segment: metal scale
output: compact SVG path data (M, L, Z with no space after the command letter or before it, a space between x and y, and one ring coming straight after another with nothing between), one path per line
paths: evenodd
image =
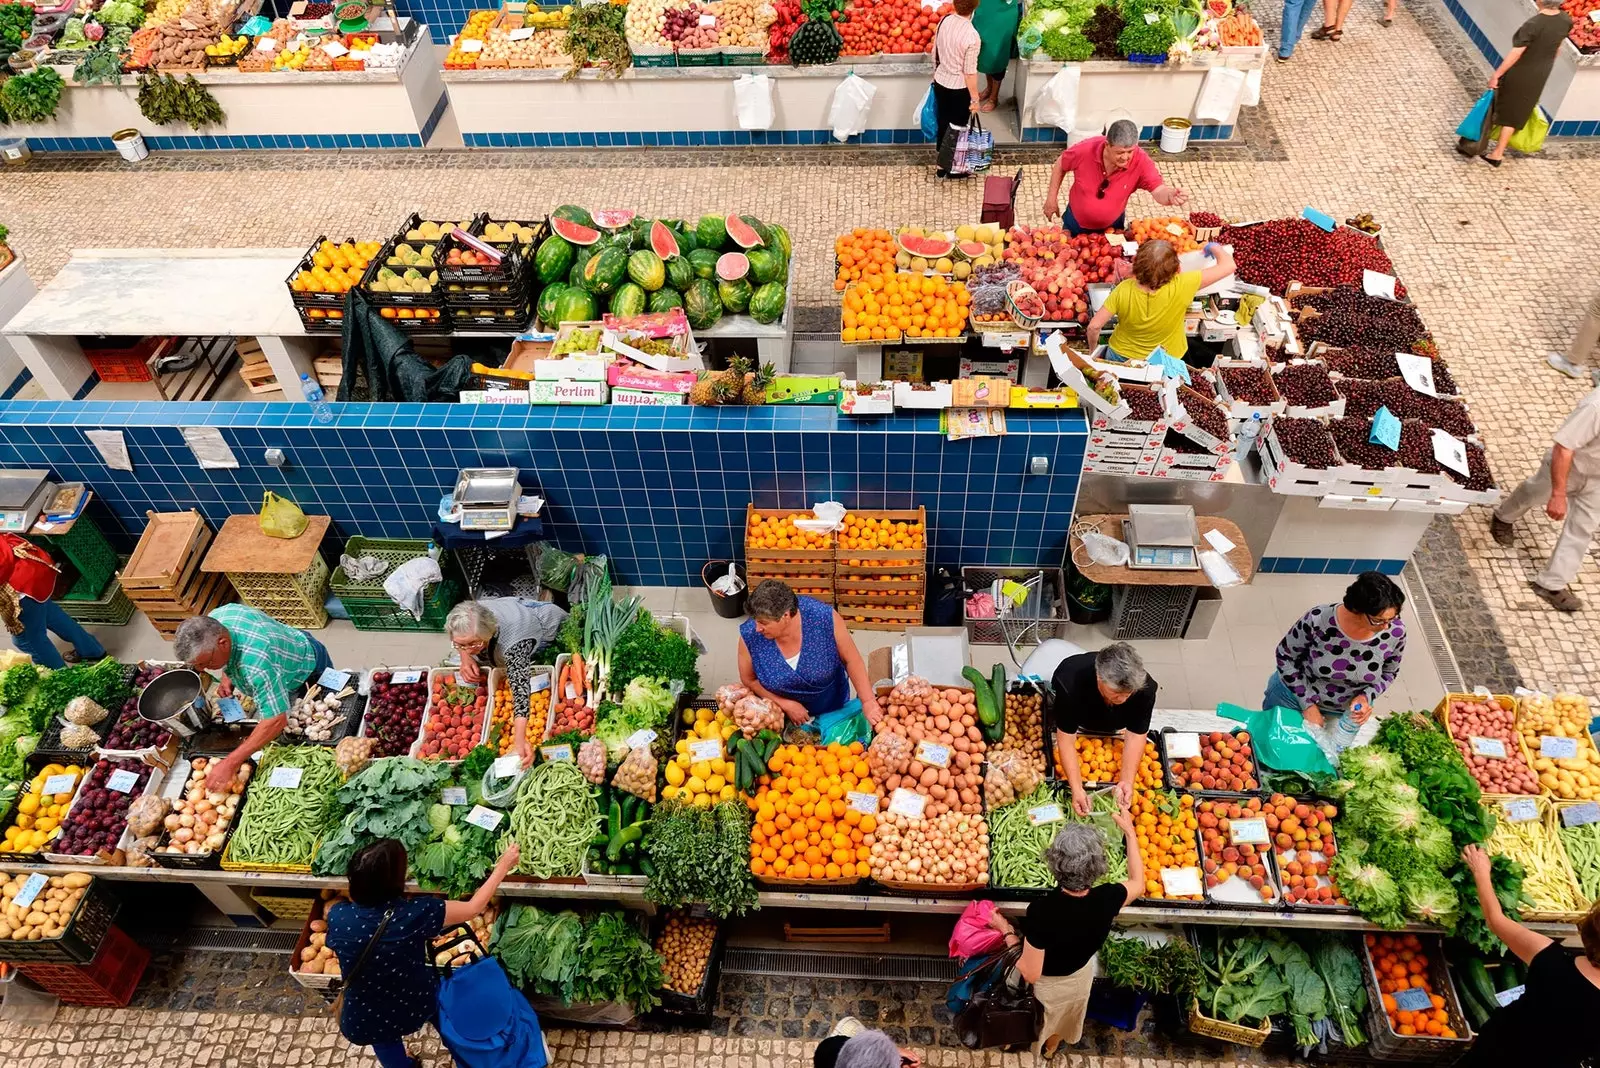
M492 468L488 469L461 469L454 489L453 501L460 514L460 528L465 531L511 531L516 524L518 501L522 494L518 468Z
M0 530L11 532L25 533L33 527L41 513L54 497L57 487L49 479L49 472L45 470L0 470Z
M1181 505L1150 505L1132 504L1124 524L1124 536L1130 550L1129 567L1133 569L1160 570L1198 570L1198 533L1195 513L1192 507Z

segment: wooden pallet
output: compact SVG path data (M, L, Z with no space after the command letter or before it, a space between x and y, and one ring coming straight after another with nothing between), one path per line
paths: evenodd
M804 927L790 924L786 922L783 927L785 942L820 944L839 943L887 943L891 941L891 928L888 922L875 926L851 927Z

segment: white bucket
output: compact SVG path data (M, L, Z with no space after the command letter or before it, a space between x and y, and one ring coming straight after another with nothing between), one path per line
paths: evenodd
M19 137L0 137L0 163L9 164L25 164L31 156L31 152L25 138Z
M149 153L142 136L137 130L130 128L117 131L110 136L122 157L129 162L138 162L146 159Z
M1068 143L1069 147L1077 144L1092 137L1098 136L1103 133L1103 128L1099 123L1079 122L1074 125L1074 129L1068 134Z
M1163 153L1174 154L1181 153L1186 149L1191 131L1191 124L1189 120L1175 117L1165 119L1162 124L1162 132L1160 140L1160 148Z

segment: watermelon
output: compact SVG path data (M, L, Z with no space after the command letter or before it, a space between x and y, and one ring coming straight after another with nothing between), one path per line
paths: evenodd
M791 237L786 228L780 225L773 224L770 228L778 251L787 259L792 255L792 244Z
M696 230L692 228L685 227L674 230L674 234L678 242L680 255L686 255L701 246Z
M605 230L614 232L619 231L630 226L634 219L635 213L628 210L618 210L614 209L597 211L593 213L593 225Z
M573 221L553 216L550 221L552 232L561 237L571 244L577 246L589 246L600 240L601 234L596 230L586 225Z
M552 222L557 219L566 220L577 223L585 227L593 227L594 221L589 212L585 209L576 205L564 204L553 210L550 214Z
M626 282L619 286L611 297L609 308L611 314L620 318L630 318L643 314L646 309L647 301L645 290L639 285L633 282Z
M763 240L758 231L741 217L730 215L724 220L728 238L742 249L750 249L764 244Z
M718 258L715 271L716 280L732 282L744 279L750 273L750 262L744 254L735 252L729 252L722 255Z
M553 312L554 322L545 324L552 327L560 323L571 322L586 322L595 321L599 315L599 306L593 294L579 287L566 287L554 303Z
M969 260L974 260L991 252L990 247L980 242L974 241L959 242L955 250L963 257Z
M583 275L583 285L589 292L604 295L611 293L622 283L626 275L628 256L623 250L613 247L608 247L594 254L585 265Z
M583 270L589 260L595 253L586 251L575 256L573 265L567 276L567 283L571 286L583 287Z
M684 295L684 308L686 317L691 327L698 330L707 329L715 325L720 319L723 313L723 308L715 285L706 278L697 278Z
M757 248L750 251L747 256L749 262L750 280L757 286L782 279L783 266L782 257L771 249Z
M671 288L680 291L686 290L696 277L695 270L690 258L694 253L670 259L665 263L667 283Z
M746 314L754 291L750 283L742 278L732 281L718 281L718 296L725 310L730 314Z
M563 293L569 288L567 284L558 280L546 285L539 298L537 306L537 320L547 328L553 328L557 321L554 317L557 304Z
M696 278L709 280L715 278L716 267L719 259L719 253L707 248L701 248L690 254L687 258Z
M654 226L654 222L646 217L642 216L636 216L630 226L636 246L641 248L649 246L650 236Z
M570 271L575 255L574 246L558 235L551 234L539 247L534 258L534 268L539 281L546 285L559 281Z
M950 256L955 247L955 242L947 238L936 236L929 236L902 233L895 238L900 248L911 256L934 260Z
M666 312L674 308L683 308L683 298L676 289L663 288L648 294L647 309L650 313Z
M724 217L715 215L704 215L699 220L694 230L698 246L714 250L719 249L727 240L728 234Z
M758 323L769 324L776 322L781 318L785 310L787 295L785 287L782 283L773 282L760 286L752 295L749 306L749 313Z
M630 279L647 291L654 291L662 288L666 281L666 269L661 257L654 252L647 249L642 249L632 253L627 262L627 272Z
M760 238L762 245L770 247L774 242L773 232L769 226L752 215L740 215L739 219L754 230Z
M651 224L649 232L649 240L651 249L660 260L664 261L669 260L680 255L680 245L671 229L658 220Z

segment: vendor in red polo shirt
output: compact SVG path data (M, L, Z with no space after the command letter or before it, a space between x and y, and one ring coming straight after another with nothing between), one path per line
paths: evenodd
M98 659L106 655L103 646L75 620L50 599L55 589L57 569L48 553L21 537L11 533L0 533L0 620L11 635L17 649L30 655L37 665L54 669L64 668L66 660L49 637L53 633L71 643L75 651L74 659Z
M1136 189L1148 190L1159 204L1180 207L1187 203L1187 194L1178 187L1165 183L1150 156L1138 146L1138 129L1129 119L1113 122L1104 136L1090 138L1063 151L1055 165L1043 208L1046 218L1061 217L1062 224L1074 237L1082 232L1124 227L1127 202ZM1066 211L1062 212L1057 198L1066 173L1074 174Z

